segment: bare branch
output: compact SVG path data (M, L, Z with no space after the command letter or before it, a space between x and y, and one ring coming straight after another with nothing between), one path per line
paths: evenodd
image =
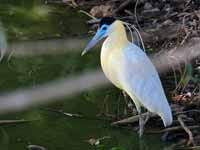
M21 89L14 92L9 93L2 96L0 96L0 113L11 111L11 112L14 111L21 110L27 107L34 105L56 100L60 98L73 96L79 94L84 91L86 90L104 86L108 84L108 80L107 80L102 72L103 71L95 71L93 72L87 72L79 76L75 76L70 77L67 79L62 79L51 82L43 85L30 88L26 89Z
M189 138L188 145L191 144L194 146L195 146L195 144L194 140L193 135L190 129L187 127L182 118L185 117L183 115L179 115L178 118L178 120L180 124L187 134L188 134Z

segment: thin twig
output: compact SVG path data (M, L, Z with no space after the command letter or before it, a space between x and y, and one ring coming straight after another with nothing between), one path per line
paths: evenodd
M172 126L174 127L170 127L160 130L150 130L145 132L150 133L159 133L157 134L168 132L180 130L184 129L181 127L183 126ZM192 126L188 126L188 129L192 129L190 130L200 128L200 126L196 125Z
M115 14L123 9L133 1L134 0L127 0L123 2L118 8L113 11L113 14Z
M131 123L135 122L139 120L139 115L134 116L130 117L117 121L112 123L111 125L117 125ZM147 116L148 112L142 114L141 113L142 117ZM156 114L152 114L151 112L150 117L158 116Z
M199 150L200 148L200 146L193 146L189 147L182 147L178 149L189 150Z
M180 44L181 45L183 45L188 38L190 36L191 32L187 32L184 38Z
M105 118L107 119L103 118L98 117L100 116L95 117L85 116L80 114L72 113L65 112L62 110L58 110L50 108L41 108L41 110L53 112L61 114L65 116L70 117L81 119L88 120L98 120L111 121L111 119ZM108 114L105 115L108 117L112 117L112 118L114 117Z
M183 120L184 115L180 115L177 117L180 124L187 134L188 134L189 138L188 145L191 144L194 146L195 146L195 144L192 132L191 131L186 125Z
M136 0L135 6L134 9L135 20L138 27L141 32L141 28L138 21L137 16L137 11L138 1L140 0Z
M90 25L97 24L100 22L100 19L90 19L92 20L88 20L87 23L88 24Z
M196 109L192 109L190 110L178 112L175 113L175 115L184 114L193 112L200 113L200 110Z
M98 19L87 12L83 10L79 10L79 12L84 14L88 16L94 20L96 20Z
M43 110L54 112L63 114L64 115L70 117L83 117L83 116L79 114L69 113L65 112L62 110L58 110L50 108L40 108Z

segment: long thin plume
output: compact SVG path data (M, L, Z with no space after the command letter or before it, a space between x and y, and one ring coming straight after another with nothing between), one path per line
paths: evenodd
M146 52L143 40L141 35L138 29L133 25L129 23L125 22L123 22L126 27L127 27L131 34L131 38L133 43L133 33L131 29L131 28L136 32L137 36L136 35L137 40L141 43L142 49ZM139 41L138 39L139 36Z

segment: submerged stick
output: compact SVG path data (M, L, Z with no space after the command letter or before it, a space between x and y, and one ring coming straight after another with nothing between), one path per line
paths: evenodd
M82 115L73 113L69 113L65 112L62 110L58 110L50 108L42 108L42 110L54 112L62 114L69 117L79 117L77 118L84 117Z

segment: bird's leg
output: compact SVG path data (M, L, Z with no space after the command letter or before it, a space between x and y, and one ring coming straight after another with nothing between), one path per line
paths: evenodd
M145 122L144 122L142 114L139 112L139 136L141 139L142 135L143 135Z
M139 137L141 138L143 134L145 126L145 125L149 119L151 115L151 112L147 111L145 118L144 120L143 117L143 116L140 112L139 115Z
M133 102L129 100L128 97L127 93L124 91L122 91L123 94L126 107L126 111L127 113L129 109L130 110L134 113L137 111L135 110L132 103L130 102Z
M124 97L125 105L124 110L124 114L127 115L129 107L128 106L128 97L125 91L122 91L123 97Z
M151 112L150 112L147 110L146 116L144 122L144 126L146 124L150 117Z
M122 95L123 94L126 105L128 105L128 99L127 95L125 91L122 91Z

